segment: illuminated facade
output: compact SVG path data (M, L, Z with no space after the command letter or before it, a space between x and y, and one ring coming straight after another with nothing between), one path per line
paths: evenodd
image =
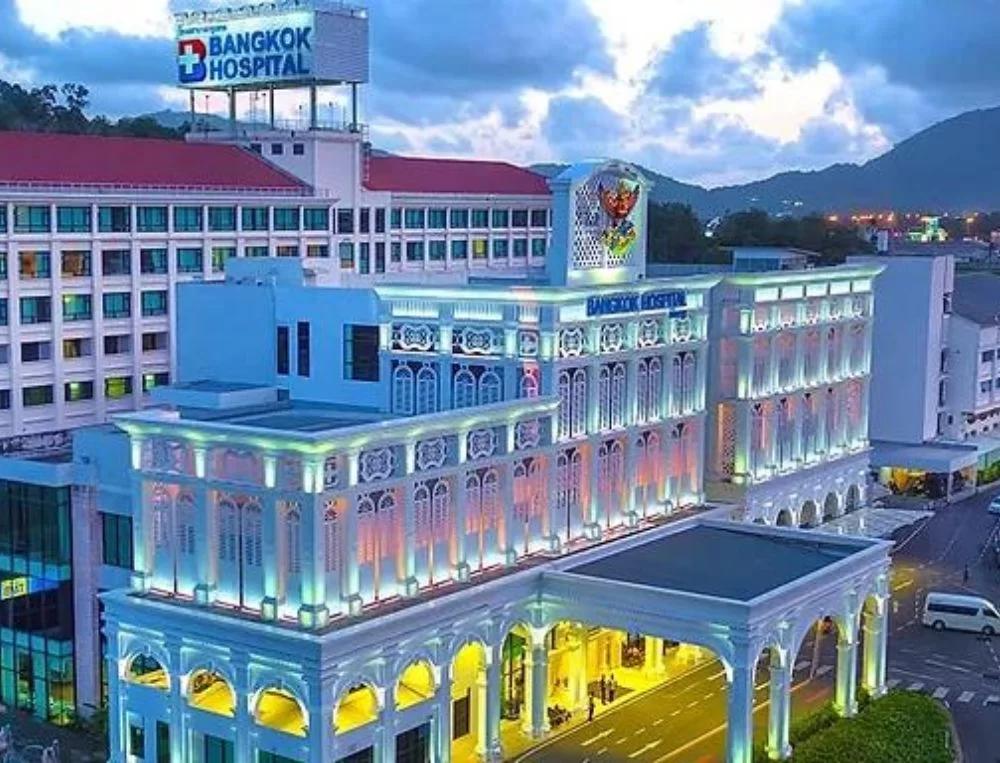
M809 527L860 507L865 502L869 456L868 408L873 302L873 279L882 269L877 264L772 273L728 275L713 299L713 358L710 390L711 451L708 464L709 496L742 504L745 519L773 524Z

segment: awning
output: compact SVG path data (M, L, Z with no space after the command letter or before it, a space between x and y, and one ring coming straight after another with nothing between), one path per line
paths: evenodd
M951 473L977 464L979 454L974 446L965 444L927 443L916 445L903 444L880 441L873 441L870 462L874 468L903 468L919 470L935 473Z

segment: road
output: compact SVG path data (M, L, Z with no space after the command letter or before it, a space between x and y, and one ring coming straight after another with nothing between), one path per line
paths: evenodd
M920 624L920 609L927 590L980 592L1000 604L1000 575L988 542L1000 528L1000 517L989 515L985 508L993 494L981 494L937 511L932 517L895 533L888 667L889 686L924 691L948 704L953 713L967 762L1000 763L1000 734L995 729L1000 720L1000 637L989 639L974 634L931 631ZM517 759L526 763L611 763L619 760L640 763L714 763L723 759L727 692L721 664L713 660L567 733L558 735ZM816 709L832 697L834 669L833 637L822 637L815 671L811 665L815 650L811 635L797 655L792 707L793 718ZM767 675L764 667L758 669L754 739L766 739ZM968 565L968 582L963 576Z

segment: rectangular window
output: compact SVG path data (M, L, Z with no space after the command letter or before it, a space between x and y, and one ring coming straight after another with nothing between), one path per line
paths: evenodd
M340 263L340 268L344 270L354 270L354 247L353 242L347 241L343 241L338 244L338 255Z
M528 210L524 209L516 209L511 211L511 226L523 228L528 226Z
M546 227L547 225L548 210L544 209L531 209L530 220L531 227Z
M25 386L22 391L22 402L25 407L32 407L53 404L53 385Z
M102 274L105 276L112 276L129 275L131 272L131 251L127 249L115 249L113 250L105 250L101 252L102 264Z
M362 207L359 211L359 232L366 234L370 232L370 223L371 209L367 207Z
M400 263L402 256L402 247L401 242L395 241L390 244L390 260L394 263Z
M512 253L514 258L526 258L528 253L528 239L517 238L513 240Z
M468 240L452 240L451 245L451 258L454 260L466 260L468 256Z
M142 378L143 392L148 393L157 387L169 385L169 372L157 372L155 373L144 373Z
M22 279L45 279L51 276L50 252L45 251L21 250L19 254L19 274Z
M336 210L336 232L340 234L352 234L354 231L354 212L353 208L340 208Z
M508 256L508 241L505 239L493 239L493 255L494 259L506 259Z
M277 326L276 346L277 374L282 375L289 375L290 357L289 328L285 326Z
M344 328L344 378L350 380L372 382L379 382L379 326L357 325L347 324Z
M145 731L143 725L130 722L128 726L128 754L134 758L140 760L144 760L145 750Z
M492 209L492 228L505 228L509 227L509 210L503 209Z
M410 241L406 243L406 258L408 262L422 262L424 259L424 242L420 241Z
M174 232L199 232L203 230L202 208L197 206L176 206L174 209Z
M367 242L361 242L358 249L359 259L359 272L362 274L368 274L370 271L370 244Z
M447 244L446 240L431 240L428 244L428 256L430 261L442 261L446 260Z
M297 322L297 372L299 376L310 377L310 323L306 322Z
M246 246L244 249L244 256L249 258L258 257L268 257L268 248L265 244L264 246Z
M51 359L51 343L47 341L35 341L31 342L23 342L21 345L21 361L25 363L34 362L46 361Z
M88 294L64 294L62 298L62 309L64 321L68 322L90 320L92 317L92 297Z
M992 388L992 380L985 380L980 382L980 389L982 393L988 393Z
M11 394L9 389L0 389L0 410L9 410L11 406Z
M268 231L268 207L242 207L241 214L242 230L247 231Z
M126 206L102 206L98 208L98 231L105 232L125 233L131 231L131 214L130 207Z
M225 271L225 264L228 259L236 256L236 251L235 247L228 246L226 247L212 247L211 252L212 273L221 273Z
M484 229L488 227L489 217L489 210L485 208L478 208L471 210L471 228Z
M275 249L275 253L277 257L286 257L295 258L299 257L299 246L295 243L290 245L278 245Z
M48 233L51 229L51 212L49 206L40 206L19 205L14 207L13 216L15 233Z
M155 291L143 291L141 294L141 309L143 317L149 317L166 315L168 311L168 294L166 290L159 290Z
M237 763L234 759L234 746L232 741L219 738L207 734L204 736L203 753L201 759L202 763Z
M445 229L447 222L447 210L443 208L432 208L428 210L428 228L433 229Z
M375 233L381 233L385 232L385 208L380 207L375 209Z
M456 229L465 229L469 227L469 209L450 209L450 227Z
M129 353L131 350L131 336L126 334L124 335L105 335L103 342L105 355L116 355Z
M985 363L994 361L995 352L993 349L982 352L981 357L981 362Z
M542 238L531 239L531 254L532 258L544 258L546 254L546 248L547 240Z
M93 381L71 381L64 383L64 400L67 402L77 402L93 399L94 395Z
M20 322L25 325L32 324L39 324L51 322L51 297L20 297Z
M6 280L8 276L8 263L7 254L4 250L0 250L0 280Z
M131 311L131 294L127 292L112 292L103 294L103 314L105 319L118 319L130 317Z
M201 248L185 248L176 249L177 265L177 271L180 273L201 273L203 269L203 252Z
M105 397L112 400L121 399L132 394L132 376L115 376L105 378L104 391Z
M92 356L92 340L81 338L63 339L63 355L64 359L74 359Z
M6 205L0 204L0 232L7 233L7 212Z
M168 349L168 336L166 332L147 332L142 334L142 352L154 352Z
M84 250L65 250L61 252L61 272L64 277L85 277L91 275L91 252Z
M385 273L385 242L379 241L375 243L375 273Z
M284 151L284 146L280 143L272 143L270 149L271 155L283 155Z
M406 208L404 214L404 225L406 229L423 229L425 226L425 209L421 208Z
M293 151L292 150L293 155L298 156L303 156L305 153L305 149L304 144L300 143L293 143L292 147Z
M275 207L273 210L274 230L279 231L298 231L300 227L299 222L299 207Z
M488 241L485 239L474 239L472 242L472 255L474 260L486 259L488 255Z
M400 208L391 208L390 213L390 228L394 230L400 229L401 227L402 212Z
M165 233L168 229L168 209L164 206L140 206L136 208L137 224L137 231L141 233Z
M329 246L326 244L308 244L306 247L306 258L329 258Z
M307 208L303 210L303 219L304 229L310 231L329 231L329 208Z
M140 250L140 268L142 274L166 274L168 271L168 253L166 248L146 248Z
M156 721L156 763L172 763L171 757L170 740L170 726L167 722L161 721Z
M59 206L57 210L56 228L58 233L89 233L91 230L91 208L88 206Z
M208 216L209 230L215 232L227 232L236 230L236 208L231 206L224 207L209 207L208 212Z

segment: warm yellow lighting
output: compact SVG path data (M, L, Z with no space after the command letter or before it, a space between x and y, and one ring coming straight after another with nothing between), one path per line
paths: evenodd
M433 697L435 690L433 671L428 663L423 661L413 663L404 670L398 682L396 689L396 706L398 710L403 710Z
M261 693L256 708L256 720L259 725L302 737L306 736L308 729L308 721L303 712L301 707L293 695L285 690L278 688L268 688Z
M235 693L227 681L218 673L206 670L202 670L193 674L189 680L188 697L189 704L193 707L212 713L229 717L235 717Z
M359 685L351 688L342 698L338 704L334 716L334 726L336 733L342 734L376 721L378 717L378 701L374 689L367 685Z
M169 690L169 677L158 661L147 655L137 655L130 662L126 671L126 678L128 682L163 690Z

